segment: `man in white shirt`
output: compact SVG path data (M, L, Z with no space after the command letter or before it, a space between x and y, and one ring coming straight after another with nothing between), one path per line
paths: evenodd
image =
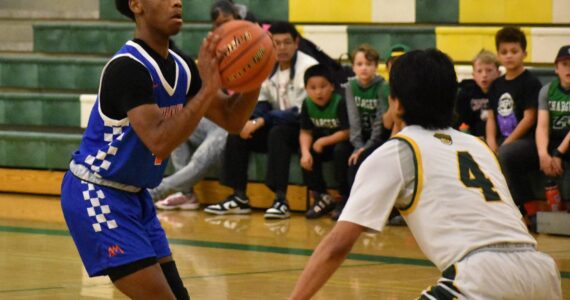
M262 85L259 97L259 102L251 118L246 124L239 135L229 135L227 139L221 182L234 190L233 194L219 203L206 207L205 212L218 215L233 214L249 214L251 210L246 192L250 151L267 153L267 162L266 185L276 194L272 207L268 208L265 214L265 218L279 219L289 218L290 214L286 196L289 179L290 156L299 149L299 114L303 101L306 96L303 77L306 69L318 63L315 59L298 50L300 36L293 24L286 22L276 22L271 25L270 29L277 53L277 62L272 73Z
M308 299L322 287L344 260L362 231L367 230L382 231L393 205L399 209L424 254L441 270L442 276L437 284L423 291L419 299L562 299L559 272L552 258L536 250L536 241L529 233L513 200L495 157L483 142L476 138L450 128L457 85L453 62L439 50L417 50L405 54L394 63L390 76L390 106L394 105L393 118L405 128L368 157L359 170L347 204L333 230L318 246L301 275L290 299Z

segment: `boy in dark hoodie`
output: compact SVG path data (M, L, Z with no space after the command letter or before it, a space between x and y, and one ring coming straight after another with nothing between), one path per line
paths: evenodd
M460 90L458 94L456 105L456 111L458 118L454 127L470 134L481 137L485 137L485 128L487 117L487 107L489 99L488 93L491 83L500 76L499 63L495 54L483 48L475 57L472 62L473 70L473 79L467 79L462 81L459 86Z

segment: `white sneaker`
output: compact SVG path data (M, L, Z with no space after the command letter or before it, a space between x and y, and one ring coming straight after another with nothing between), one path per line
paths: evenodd
M203 210L207 213L219 215L234 214L247 214L251 213L251 208L249 204L249 200L240 198L236 195L230 195L229 197L217 204L213 204L208 206Z
M290 217L289 207L287 203L279 201L276 200L271 208L267 209L264 216L267 219L285 219Z
M184 210L195 210L199 208L199 203L194 193L186 194L180 192L173 194L162 200L155 203L155 205L158 209L169 210L179 209Z

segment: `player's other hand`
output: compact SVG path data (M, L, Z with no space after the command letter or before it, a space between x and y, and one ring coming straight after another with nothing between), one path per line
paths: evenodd
M204 39L199 52L198 59L198 67L203 84L203 88L207 88L207 89L217 93L218 90L221 89L221 80L219 72L219 63L223 54L217 50L217 46L222 37L218 35L210 32Z

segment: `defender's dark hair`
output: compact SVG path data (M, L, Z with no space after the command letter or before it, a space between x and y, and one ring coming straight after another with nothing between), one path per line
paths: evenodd
M306 87L308 80L312 77L314 77L319 76L324 78L328 81L334 86L336 85L332 72L328 66L321 64L317 64L310 67L305 71L304 76L304 83Z
M227 15L231 15L236 19L240 19L240 17L238 13L235 8L233 3L227 0L218 0L212 4L210 12L210 17L212 21L216 20L220 15L221 14Z
M129 0L115 0L115 5L117 10L123 15L129 18L134 21L135 19L134 13L130 10L129 4Z
M395 61L390 72L390 86L391 96L398 99L404 109L403 119L407 125L418 125L428 129L443 129L451 126L453 117L455 99L458 85L453 62L444 52L434 49L416 50L404 54Z
M526 52L527 43L525 35L518 27L506 26L501 29L496 33L495 38L496 50L498 51L501 43L519 43L522 49Z
M277 22L272 23L270 29L269 27L269 31L273 34L284 34L288 33L291 34L292 38L295 40L300 36L294 25L288 22L281 21L277 21Z

